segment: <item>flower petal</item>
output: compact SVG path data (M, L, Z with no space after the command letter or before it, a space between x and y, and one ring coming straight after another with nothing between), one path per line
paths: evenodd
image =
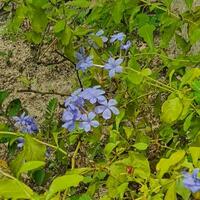
M102 115L105 120L106 118L106 120L111 118L111 111L107 108L103 113L103 115Z
M96 127L100 126L99 125L99 122L95 120L93 121L91 121L91 126Z
M109 75L111 78L115 76L115 69L113 69L109 71Z
M117 104L117 101L114 99L110 99L108 103L108 106L113 106Z
M116 107L112 106L111 105L110 110L116 115L120 114L119 113L119 111Z
M95 108L95 112L98 114L103 113L106 108L104 105L99 105L101 106L96 106Z
M91 120L93 120L95 117L96 116L94 112L90 112L88 115L88 119Z

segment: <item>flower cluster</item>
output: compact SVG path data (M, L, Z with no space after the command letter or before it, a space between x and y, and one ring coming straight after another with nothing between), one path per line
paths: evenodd
M19 130L20 132L25 133L31 134L39 132L38 131L38 127L33 117L27 115L26 116L24 112L22 115L18 117L18 116L13 117L14 122L15 120L15 125ZM24 139L22 138L18 138L17 143L18 141L18 145L16 145L20 148L23 147L24 141Z
M76 53L76 57L77 61L76 68L79 70L85 71L87 69L93 66L99 66L101 65L97 65L93 64L93 59L91 56L87 56L85 53L85 49L84 48L80 48L78 52ZM122 72L122 68L120 65L123 61L124 60L120 58L115 60L113 57L110 57L106 63L106 64L101 66L104 69L108 70L110 78L114 77L116 73L120 73ZM111 36L110 43L114 43L117 41L119 41L121 45L120 48L121 50L125 50L126 51L130 48L132 44L130 40L129 40L125 43L123 43L124 39L126 36L122 31ZM103 43L105 43L109 40L108 39L105 35L104 37L104 32L103 30L99 30L95 35L101 38ZM91 40L89 40L89 44L93 46L96 49L98 49L98 46Z
M199 190L200 192L200 177L198 175L200 171L197 167L196 170L195 168L192 174L186 173L188 172L183 173L184 177L183 184L184 182L184 186L194 193L198 192Z
M76 69L84 71L88 68L93 66L93 60L91 56L87 56L85 53L85 49L84 48L80 48L79 50L80 51L76 53L76 57L77 61L78 61L76 65Z
M102 39L103 43L107 42L108 40L109 39L105 36L104 35L104 31L102 29L100 30L96 33L96 36L100 37Z
M63 127L71 131L75 129L75 128L77 124L79 128L84 130L85 132L89 132L92 128L93 127L99 127L99 122L94 118L101 114L104 119L106 120L111 118L111 113L115 114L115 115L119 114L119 110L116 107L117 102L113 99L108 100L105 96L105 91L100 88L102 87L98 86L94 86L94 87L82 89L79 89L72 93L70 97L65 100L65 109L62 118L63 123L64 121ZM92 108L91 107L93 108L89 111L88 112L88 108Z
M114 77L115 75L115 73L119 73L122 72L122 67L120 65L123 61L123 59L120 59L120 58L116 60L115 59L111 57L111 59L110 57L104 67L105 69L109 70L109 75L110 77Z

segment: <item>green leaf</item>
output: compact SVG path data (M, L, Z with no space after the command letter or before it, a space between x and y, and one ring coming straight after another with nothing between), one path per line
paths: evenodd
M0 107L2 105L5 100L9 95L9 92L7 91L0 91Z
M189 38L192 45L199 41L200 39L200 27L195 25L191 26L190 25L189 34Z
M152 73L151 69L147 68L141 70L141 75L146 76L150 76Z
M25 142L23 151L21 151L13 161L12 161L10 166L14 175L17 175L20 169L26 161L44 161L45 157L46 147L33 139L30 135L26 134L24 140L25 138Z
M45 169L38 169L40 170L35 170L32 175L33 178L37 185L42 185L44 181L46 173L45 175Z
M162 109L161 117L162 121L166 122L167 123L172 123L178 119L181 114L183 109L183 105L181 101L178 97L174 97L176 98L169 99L164 102L162 106L162 107L161 111Z
M172 130L171 126L168 125L164 127L159 131L161 132L159 132L162 139L164 141L167 143L173 138L173 128Z
M193 4L194 0L184 0L188 8L191 9Z
M180 86L180 88L187 84L190 85L193 83L194 79L198 78L200 75L200 69L198 68L191 68L193 69L188 69L182 78Z
M186 42L186 40L181 36L177 34L175 35L176 37L176 43L178 47L179 48L185 53L187 53L189 51L191 47L190 43Z
M162 0L165 5L166 5L169 9L173 0Z
M199 105L200 103L200 81L199 80L194 80L191 84L191 88L194 90L193 95L194 93L195 100Z
M176 182L174 182L171 184L170 185L165 196L164 200L176 200L177 199L176 196Z
M191 194L192 193L188 190L190 189L186 189L183 183L182 179L178 179L176 182L176 193L178 193L183 199L184 200L188 200Z
M197 167L199 163L200 155L200 147L190 147L189 150L190 154L191 154L194 166Z
M137 143L133 145L136 149L141 150L146 150L148 146L148 144L140 142L141 143Z
M48 2L48 0L29 0L27 1L28 3L29 4L37 9L39 9L46 5Z
M24 146L25 158L27 161L43 161L45 158L46 147L33 139L30 135L25 135L25 142Z
M123 199L124 195L124 194L126 191L128 187L128 183L122 183L121 185L116 188L117 195L118 193L120 197L120 199Z
M20 174L26 172L34 170L39 168L45 165L45 162L41 161L31 161L27 162L23 164L18 172L18 178Z
M130 139L131 136L133 136L133 130L135 130L131 127L127 127L123 126L124 132L125 130L126 138L129 139Z
M24 34L26 35L28 41L29 41L35 44L40 44L40 43L42 40L42 34L41 33L37 33L33 31L30 31Z
M153 37L153 33L155 29L155 26L151 24L145 24L145 25L141 27L138 31L139 36L143 38L146 43L147 43L151 50L153 49L154 45Z
M118 114L116 117L116 130L118 131L120 123L124 117L125 113L125 110L124 109L120 110L119 116Z
M28 9L23 4L17 8L15 12L15 15L8 27L10 29L14 32L17 32L22 23L25 18L25 17L27 14Z
M11 101L7 107L6 109L6 113L9 117L13 116L17 116L20 112L22 108L22 107L20 99L16 99L12 101Z
M122 18L125 8L125 1L123 0L118 0L114 2L113 1L114 5L112 12L112 17L115 23L118 24L119 24Z
M139 73L135 72L131 70L129 70L127 77L128 80L132 83L137 85L141 83L143 79L143 76ZM134 56L132 56L130 60L128 62L128 66L129 68L133 68L135 70L139 71L141 70L138 63L137 62Z
M85 35L91 31L88 27L81 26L77 26L74 31L74 35L80 36L84 36Z
M65 28L65 24L66 24L65 20L60 20L58 21L57 21L54 27L54 32L57 33L58 33L64 30Z
M185 155L185 151L183 150L178 150L178 151L172 154L169 159L161 158L161 159L158 163L156 167L157 173L158 171L158 178L162 178L165 173L170 172L170 168L171 168L176 165L183 160Z
M90 1L86 0L74 0L66 3L68 4L66 5L75 6L81 8L88 8L90 5Z
M75 187L78 186L81 181L83 181L84 177L80 175L74 174L72 175L65 175L57 178L53 180L52 184L50 186L49 190L47 194L47 200L51 198L52 196L58 192L60 192L66 189L71 187Z
M106 157L108 157L114 149L115 147L116 149L117 145L121 142L117 141L116 143L109 143L105 146L104 151Z
M172 39L174 35L176 30L179 26L180 23L177 18L175 18L169 15L165 12L161 15L160 23L161 23L160 33L161 31L160 46L160 47L165 48L167 48L169 46L170 42Z
M33 191L27 186L23 183L19 181L16 179L4 179L0 180L0 197L2 197L6 199L8 198L15 199L32 199L33 193Z
M45 29L48 23L48 19L46 14L44 10L42 9L33 9L31 12L30 21L31 19L32 30L37 33L42 33Z
M150 19L148 15L144 13L140 13L139 15L138 13L135 20L139 28L140 27L144 25L149 23Z
M183 128L185 132L186 131L187 131L191 125L191 123L194 113L190 113L192 114L188 115L184 122Z
M72 35L72 31L70 27L66 25L65 30L60 33L60 37L61 41L64 46L68 46L70 42Z
M90 36L95 43L100 47L103 47L103 42L101 38L95 35L92 35Z

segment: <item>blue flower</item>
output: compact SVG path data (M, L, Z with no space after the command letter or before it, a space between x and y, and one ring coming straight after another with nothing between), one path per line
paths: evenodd
M79 126L80 128L85 130L85 132L89 132L91 129L91 127L97 127L99 126L99 122L95 120L93 120L95 117L96 116L94 112L90 112L87 116L87 114L83 114L81 118L82 120L82 122L80 122L80 126Z
M68 109L65 109L62 117L62 121L65 123L61 126L69 130L70 131L74 130L75 128L75 122L79 120L81 116L80 110L76 107L73 105L69 105Z
M102 29L100 30L96 33L96 36L99 36L101 38L104 43L108 41L108 38L102 34L104 34L104 31Z
M76 68L76 69L84 71L88 68L93 66L93 60L91 56L89 56L85 55L85 50L84 48L80 48L79 52L76 53L76 57L78 62L77 61Z
M104 67L105 67L105 69L109 70L109 75L110 77L114 77L115 75L115 73L119 73L122 72L122 67L120 65L123 61L124 60L120 58L116 60L115 59L111 57L107 62Z
M104 95L105 93L106 92L101 89L100 90L100 86L95 86L92 88L88 88L83 91L81 96L85 99L89 101L92 104L94 104L98 102L106 100L105 96Z
M97 106L96 105L95 112L98 114L102 113L103 118L106 119L106 120L111 118L111 114L114 113L116 115L120 114L119 113L119 111L115 106L117 103L117 101L113 99L109 99L111 100L107 101L108 100L101 102L101 105Z
M197 168L195 169L194 170L192 174L190 174L185 172L184 174L183 172L184 178L183 183L186 188L187 188L194 193L198 192L199 190L200 192L200 177L198 177L198 174L200 170Z
M17 146L18 148L22 148L24 146L24 142L25 142L23 138L22 139L21 137L17 139L17 144L18 142Z
M72 93L71 96L66 99L64 103L66 108L67 106L72 105L73 105L77 107L81 107L79 108L83 107L83 106L85 102L83 98L81 97L82 91L81 87L80 89L77 90Z
M125 36L126 35L122 32L115 34L111 36L110 42L112 43L116 41L123 41L123 40Z
M130 40L129 40L125 43L127 44L122 44L120 48L123 50L127 50L131 47L131 43L132 44Z
M13 118L15 122L15 126L18 128L19 128L20 131L24 133L28 133L30 134L38 132L38 128L36 123L33 117L27 115L26 116L24 112L20 117L17 116L13 117Z

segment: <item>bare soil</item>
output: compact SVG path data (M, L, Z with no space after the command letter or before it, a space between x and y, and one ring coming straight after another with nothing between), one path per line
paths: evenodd
M30 115L34 116L40 121L44 113L47 102L53 97L57 97L61 105L66 97L58 95L51 94L47 94L43 95L38 93L20 92L18 90L29 90L29 89L44 93L48 92L53 93L57 93L68 94L72 91L76 78L74 75L75 74L73 68L66 62L58 64L48 65L45 64L51 62L56 62L63 59L59 55L55 53L53 49L48 50L44 56L42 56L42 61L44 64L37 64L34 58L35 54L35 50L25 41L21 39L17 39L17 41L15 41L5 35L0 35L0 52L4 56L0 55L0 90L7 90L12 91L6 103L18 97L21 101L23 106L29 111Z

